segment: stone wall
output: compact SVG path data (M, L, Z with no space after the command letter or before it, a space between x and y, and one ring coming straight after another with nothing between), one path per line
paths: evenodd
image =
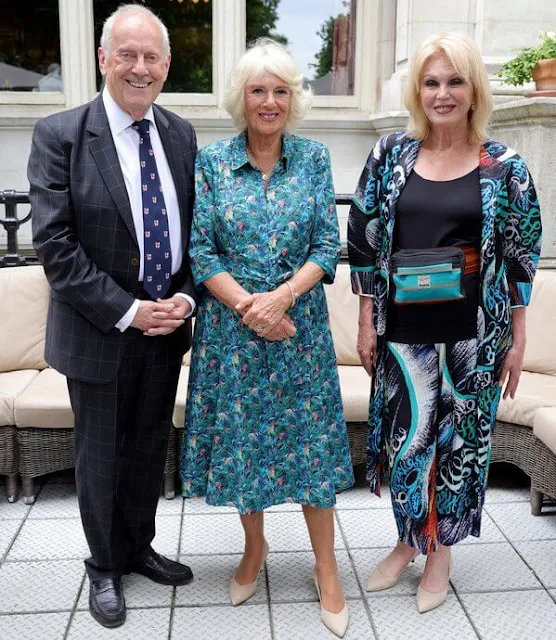
M556 267L556 99L544 98L536 98L507 103L495 107L490 128L492 137L500 141L517 151L525 160L535 181L541 208L543 227L543 245L541 255L550 266Z

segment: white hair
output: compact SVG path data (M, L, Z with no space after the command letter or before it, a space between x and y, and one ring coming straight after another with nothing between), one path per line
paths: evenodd
M170 42L168 30L164 24L156 14L145 6L137 4L122 4L104 21L100 42L100 46L103 50L106 57L110 57L110 45L113 25L117 18L124 14L131 13L141 14L150 17L157 25L161 32L164 55L170 55Z
M228 84L224 101L224 106L231 116L237 129L243 132L246 128L244 88L248 81L259 77L266 73L275 75L288 85L292 92L291 106L285 126L288 131L295 129L307 114L311 106L313 93L311 87L303 87L303 75L296 66L291 56L285 47L272 39L264 37L257 40L240 58L235 65L228 79Z

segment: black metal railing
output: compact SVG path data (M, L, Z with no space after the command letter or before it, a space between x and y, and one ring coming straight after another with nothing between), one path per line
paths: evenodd
M27 213L23 218L18 217L18 205L23 204L29 204L29 194L26 192L20 192L12 190L0 191L0 204L4 204L5 216L0 219L0 223L5 230L7 235L5 252L0 249L0 267L21 266L38 263L37 259L32 250L24 253L20 252L18 238L19 228L31 219L31 212Z
M20 249L18 234L21 226L31 220L31 211L19 219L17 206L29 204L29 192L20 192L12 190L0 190L0 204L5 206L5 217L0 219L0 224L5 230L7 235L6 246L0 245L0 267L22 266L39 263L32 246ZM352 205L354 195L351 194L336 194L335 199L336 205ZM549 269L556 269L556 257L545 257L540 259L539 267ZM343 242L341 262L347 261L347 246Z
M0 224L5 230L7 235L6 250L0 247L0 267L22 266L30 264L37 264L38 260L31 247L21 250L19 245L18 234L21 226L29 221L31 217L31 212L27 213L24 217L18 218L18 205L23 204L29 204L29 196L28 192L20 192L12 190L0 191L0 205L4 205L5 209L5 217L0 219ZM337 205L351 205L353 196L348 194L336 194L335 199ZM343 255L347 255L346 247L343 247Z

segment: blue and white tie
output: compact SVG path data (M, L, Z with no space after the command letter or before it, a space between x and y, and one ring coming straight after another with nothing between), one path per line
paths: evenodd
M164 298L170 286L172 261L169 233L168 217L158 171L149 133L149 120L144 119L133 123L132 128L138 131L140 137L139 146L139 154L141 173L144 237L144 267L143 288L153 299Z

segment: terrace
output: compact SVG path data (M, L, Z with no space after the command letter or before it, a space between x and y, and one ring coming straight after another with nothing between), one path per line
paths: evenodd
M231 607L228 597L228 582L241 556L243 536L238 516L232 508L210 508L202 500L160 499L154 547L160 552L191 565L196 578L190 585L176 588L159 586L136 574L124 578L128 615L125 625L115 630L102 629L87 611L88 586L82 561L88 550L82 530L72 471L47 476L35 504L0 502L0 637L4 640L31 638L50 640L84 638L150 639L303 640L334 638L321 623L316 593L312 581L313 558L301 510L297 505L282 505L268 510L265 523L270 552L256 595L242 607ZM336 544L338 560L351 615L346 639L477 638L488 639L548 639L556 636L556 508L546 505L541 516L531 516L527 478L509 465L492 466L481 539L469 538L454 548L454 567L447 602L438 609L421 616L416 610L415 595L423 565L423 557L418 558L392 590L370 595L363 590L369 573L397 537L388 492L381 500L371 495L363 484L339 494L336 509Z

